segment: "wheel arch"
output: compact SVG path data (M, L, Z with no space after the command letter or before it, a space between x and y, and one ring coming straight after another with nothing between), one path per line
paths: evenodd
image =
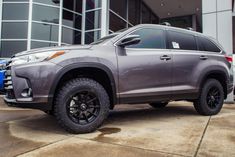
M227 87L228 89L227 85L228 77L226 73L227 72L225 72L221 70L213 70L209 72L204 75L204 78L203 76L199 84L200 91L201 90L203 86L206 81L206 80L211 79L215 79L219 81L223 87L225 100L227 97Z
M57 91L62 80L65 75L73 71L74 70L91 69L96 69L102 71L105 75L106 73L106 77L108 77L110 84L111 89L111 93L107 93L112 97L110 98L111 102L111 108L113 108L116 103L117 105L118 101L116 93L116 86L115 79L114 75L108 67L100 63L76 63L67 66L61 69L57 74L55 78L57 78L54 80L49 92L49 100L48 100L51 106L51 109L53 109L53 103L56 92ZM109 92L108 90L107 92Z

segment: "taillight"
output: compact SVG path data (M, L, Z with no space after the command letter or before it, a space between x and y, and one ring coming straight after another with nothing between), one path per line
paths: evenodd
M226 60L230 63L234 62L233 61L233 58L229 56L225 56Z

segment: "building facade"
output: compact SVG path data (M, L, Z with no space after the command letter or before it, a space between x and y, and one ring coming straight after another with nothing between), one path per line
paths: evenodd
M0 0L0 32L1 36L0 41L0 57L9 57L18 52L42 47L72 44L88 44L110 33L142 23L152 23L156 24L167 21L179 27L194 27L197 31L201 31L201 22L196 22L202 19L195 16L201 16L201 3L196 3L197 12L183 13L185 15L181 15L180 11L176 11L177 15L169 12L164 13L165 8L170 9L171 2L168 0L160 0L153 4L151 0L71 0Z
M232 31L233 23L232 18L234 14L232 11L234 3L232 0L154 0L93 0L0 0L0 57L9 57L15 53L26 50L42 47L72 44L88 44L110 33L142 23L149 23L158 24L164 22L169 22L174 26L183 28L190 27L199 32L202 32L218 39L229 53L233 51L233 38Z

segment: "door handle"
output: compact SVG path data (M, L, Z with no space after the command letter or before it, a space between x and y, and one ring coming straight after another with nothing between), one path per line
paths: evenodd
M203 60L207 60L208 58L208 57L203 55L199 57L201 58L199 59Z
M159 58L162 60L166 60L164 61L171 60L171 57L167 55L164 55Z

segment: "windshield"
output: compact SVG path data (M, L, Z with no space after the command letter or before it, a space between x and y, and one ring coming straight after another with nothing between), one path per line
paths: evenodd
M120 33L113 33L115 34L111 34L96 41L92 43L91 44L91 45L95 45L104 43L110 40L118 35Z

